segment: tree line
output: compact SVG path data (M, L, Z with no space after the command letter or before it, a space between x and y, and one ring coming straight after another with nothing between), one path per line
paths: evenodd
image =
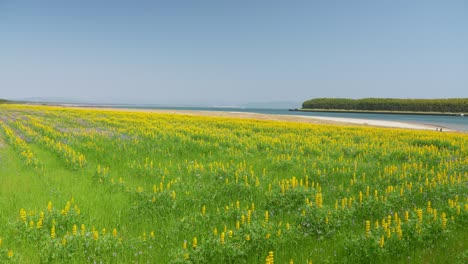
M324 109L357 110L389 111L406 111L429 112L457 112L468 113L468 98L429 99L404 99L382 98L347 99L345 98L316 98L303 102L303 109Z

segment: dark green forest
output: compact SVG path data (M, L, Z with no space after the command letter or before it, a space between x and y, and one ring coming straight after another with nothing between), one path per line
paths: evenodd
M468 113L468 98L431 99L404 99L382 98L347 99L345 98L317 98L303 102L303 109L325 109L348 110L387 111L403 111L426 112L453 112Z

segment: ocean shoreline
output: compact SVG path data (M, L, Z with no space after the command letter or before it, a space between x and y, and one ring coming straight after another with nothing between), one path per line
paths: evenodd
M107 105L88 105L66 104L43 104L41 105L57 106L80 109L93 109L102 110L121 111L136 112L159 113L181 114L203 116L241 118L247 118L261 120L296 122L316 124L335 125L360 126L387 128L389 128L432 131L447 132L451 132L466 133L463 131L451 129L445 127L426 124L404 122L383 120L366 119L337 117L307 116L299 115L287 115L267 114L248 112L222 111L194 110L159 109L157 109L114 107Z

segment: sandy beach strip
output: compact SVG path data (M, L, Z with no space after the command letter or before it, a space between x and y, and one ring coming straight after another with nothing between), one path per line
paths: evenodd
M80 106L60 105L66 107L84 109L109 110L114 111L142 112L155 113L181 114L184 115L207 116L220 117L243 118L247 118L261 120L297 122L316 124L350 125L394 128L420 130L428 130L437 131L442 127L422 124L400 122L394 121L349 118L333 117L313 116L291 115L285 115L265 114L248 112L222 111L190 110L153 109L114 108L110 107L88 106ZM453 130L446 128L442 128L444 132L452 132Z
M250 118L264 120L291 121L289 122L301 122L319 124L329 124L352 125L372 126L379 127L425 130L434 130L439 129L439 127L428 125L409 123L399 122L395 121L377 120L366 119L346 118L332 117L312 116L290 115L283 115L263 114L244 112L225 112L203 111L191 111L186 114L193 114L213 116L223 116L243 118ZM451 130L443 127L443 131L451 131Z
M440 129L440 127L428 125L421 124L409 123L394 121L380 120L364 119L350 118L328 117L310 116L310 118L321 120L333 121L336 122L356 124L360 125L364 125L384 127L401 128L408 129L429 130L433 130ZM442 128L442 131L453 131L447 128ZM309 117L308 115L303 117Z

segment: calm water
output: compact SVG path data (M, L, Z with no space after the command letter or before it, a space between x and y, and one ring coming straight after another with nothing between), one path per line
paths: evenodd
M440 116L418 115L381 114L357 113L340 113L318 112L305 112L289 111L286 109L267 109L245 108L234 108L212 107L160 107L136 105L114 105L111 107L122 108L149 109L193 110L210 111L243 112L247 112L267 114L286 115L311 116L337 117L382 120L397 121L402 122L423 124L444 127L456 130L464 131L468 131L468 116Z

